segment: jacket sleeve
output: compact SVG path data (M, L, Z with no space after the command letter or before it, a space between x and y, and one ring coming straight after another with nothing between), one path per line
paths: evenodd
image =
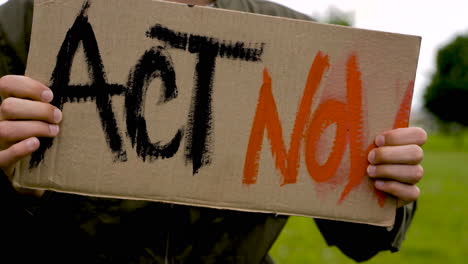
M417 202L414 202L398 209L396 214L395 225L391 228L382 227L346 222L321 219L315 219L318 228L329 246L336 246L347 256L357 261L365 261L373 257L380 251L389 250L393 252L399 251L402 243L405 238L406 233L410 225L416 209Z
M32 0L11 0L0 6L0 77L9 74L24 74L31 31L33 4Z
M1 210L0 225L0 233L3 241L5 241L2 246L2 259L14 259L20 263L24 263L35 262L43 258L43 246L48 244L41 244L40 240L44 238L44 235L49 233L38 220L37 216L40 200L33 196L27 196L18 194L6 176L0 168L0 206Z
M1 210L0 225L0 233L3 241L5 241L2 246L2 259L13 257L19 262L35 262L41 254L39 239L43 237L39 232L41 224L37 221L36 212L39 205L39 199L35 197L22 195L18 194L7 177L0 168L0 206ZM30 32L32 13L32 0L11 0L0 6L0 77L9 74L24 74Z

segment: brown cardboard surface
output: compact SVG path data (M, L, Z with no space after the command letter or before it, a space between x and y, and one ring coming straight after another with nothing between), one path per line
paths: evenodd
M377 133L407 125L420 44L419 37L372 31L200 7L146 0L135 1L117 0L85 1L67 0L35 0L33 31L26 74L50 86L55 96L53 104L64 110L59 136L53 140L41 140L41 149L19 165L16 183L25 187L47 189L96 196L151 200L220 208L326 218L388 226L394 223L395 199L377 194L366 174L367 154Z

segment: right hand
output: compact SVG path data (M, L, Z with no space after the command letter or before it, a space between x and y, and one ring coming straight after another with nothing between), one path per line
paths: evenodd
M12 181L15 166L19 160L29 155L39 148L40 142L37 137L56 137L59 131L59 124L62 118L61 110L50 104L53 98L52 91L47 87L41 83L28 77L22 76L8 75L0 78L0 95L2 100L0 107L0 167Z

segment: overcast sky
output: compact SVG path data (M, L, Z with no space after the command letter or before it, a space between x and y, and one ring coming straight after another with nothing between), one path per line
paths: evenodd
M456 35L461 33L468 34L468 0L354 0L321 0L317 1L307 0L272 0L270 1L280 3L303 13L311 15L315 17L325 14L329 6L334 6L343 11L349 12L350 11L354 12L354 27L376 30L421 36L422 41L419 61L415 85L414 108L418 108L422 106L422 98L425 88L430 81L431 75L434 72L437 49L454 39Z

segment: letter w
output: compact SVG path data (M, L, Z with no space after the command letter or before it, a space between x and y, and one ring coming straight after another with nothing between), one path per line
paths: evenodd
M289 151L287 153L283 138L282 127L279 118L275 101L272 92L272 80L266 67L263 74L263 83L261 88L256 111L249 140L244 167L244 173L243 184L252 184L256 183L258 172L259 160L263 142L264 131L267 130L267 135L271 145L271 151L275 161L275 167L280 170L283 177L283 185L297 182L297 178L299 163L299 152L301 143L304 136L304 130L309 119L313 98L320 84L326 69L330 66L328 56L324 56L320 50L316 56L309 72L307 82L297 114L291 138Z

